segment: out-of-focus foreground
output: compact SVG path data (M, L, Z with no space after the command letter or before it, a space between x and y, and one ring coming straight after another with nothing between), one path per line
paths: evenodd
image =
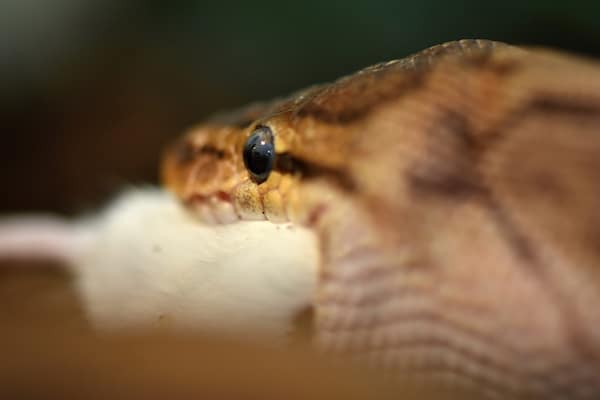
M122 336L98 336L89 328L68 278L54 266L20 264L11 266L3 263L0 275L0 325L0 351L4 361L0 366L0 398L89 399L124 398L154 399L177 398L236 399L304 399L397 399L398 387L379 377L333 364L307 351L301 346L285 350L215 338L191 336L170 336L147 332ZM409 380L400 384L404 399L435 399L451 397L469 399L477 396L455 388L422 386L419 382ZM34 266L36 273L29 271Z

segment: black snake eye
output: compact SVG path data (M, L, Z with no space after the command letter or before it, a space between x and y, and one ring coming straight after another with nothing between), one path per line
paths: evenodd
M258 126L251 134L248 138L244 147L243 154L244 163L254 180L259 184L265 181L268 177L273 167L275 156L275 150L273 136L271 129L265 126Z

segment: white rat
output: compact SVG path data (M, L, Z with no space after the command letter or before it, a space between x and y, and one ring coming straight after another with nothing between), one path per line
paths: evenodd
M159 189L135 189L126 192L113 201L109 207L97 215L70 222L60 218L41 216L19 216L0 219L0 258L49 259L63 262L73 271L84 309L94 326L103 332L160 325L170 329L214 332L249 337L265 337L271 340L283 339L290 330L298 313L310 306L317 277L318 254L315 236L306 229L289 225L277 225L267 221L248 221L224 225L206 225L189 213L169 194Z

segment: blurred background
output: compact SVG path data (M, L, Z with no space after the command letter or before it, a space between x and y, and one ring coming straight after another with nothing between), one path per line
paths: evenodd
M600 3L596 1L580 2L519 1L485 2L478 0L447 2L429 0L413 1L384 0L342 1L307 0L300 2L266 1L201 1L39 0L3 0L0 4L0 116L2 140L0 213L43 209L71 215L92 210L125 186L155 182L161 148L190 124L196 123L212 112L279 95L316 82L327 81L373 63L404 56L431 45L460 38L489 38L513 43L551 46L590 56L600 56Z

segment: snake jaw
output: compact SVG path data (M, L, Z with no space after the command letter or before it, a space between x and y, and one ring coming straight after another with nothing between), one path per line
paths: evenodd
M294 218L290 218L290 206L298 206L297 202L291 200L295 197L290 194L294 191L294 177L282 176L274 172L270 178L260 186L247 177L231 188L204 193L196 187L190 187L189 191L182 196L185 204L205 222L209 224L225 224L248 220L267 220L274 223L280 223L295 222Z

